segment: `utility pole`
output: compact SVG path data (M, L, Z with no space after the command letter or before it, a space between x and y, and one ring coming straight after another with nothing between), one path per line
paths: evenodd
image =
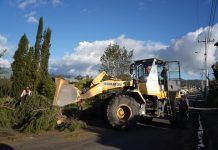
M204 90L205 94L206 99L208 95L209 83L209 79L208 81L209 77L208 74L207 61L207 57L208 49L207 49L209 41L210 42L214 42L214 40L211 40L207 38L204 39L206 40L198 41L200 43L204 43L205 45L205 51L204 55L205 59L204 57L205 61L204 63L205 71L205 92Z

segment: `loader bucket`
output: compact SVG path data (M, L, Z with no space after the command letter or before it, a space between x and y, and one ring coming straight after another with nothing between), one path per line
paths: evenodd
M74 85L67 83L69 82L65 80L60 78L56 78L55 80L56 86L55 97L54 95L53 105L62 107L63 106L70 104L72 104L78 102L80 99L80 93L79 89L77 89Z

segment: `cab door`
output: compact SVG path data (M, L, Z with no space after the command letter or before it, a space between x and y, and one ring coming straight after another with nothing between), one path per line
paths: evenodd
M168 69L167 74L168 85L167 88L168 86L168 91L173 91L175 92L180 90L181 86L181 80L180 69L180 65L179 61L167 61L167 65Z

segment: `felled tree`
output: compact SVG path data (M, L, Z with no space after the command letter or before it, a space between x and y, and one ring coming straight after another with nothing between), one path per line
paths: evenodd
M122 48L117 44L110 45L112 44L110 44L106 49L100 59L101 63L101 67L100 71L106 71L109 75L117 77L125 80L130 78L129 71L130 66L132 61L133 54L133 50L129 51L124 47Z
M12 90L13 96L18 97L19 97L22 90L23 89L27 86L26 66L27 64L26 59L28 51L29 42L25 34L21 37L21 38L18 45L18 48L15 53L13 57L14 59L14 61L11 66L13 73L11 77L12 83Z

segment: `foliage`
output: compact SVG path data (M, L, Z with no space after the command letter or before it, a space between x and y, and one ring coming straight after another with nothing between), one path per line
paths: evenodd
M122 48L117 44L112 44L114 45L109 45L104 52L100 59L101 63L101 67L100 71L106 71L108 75L117 77L124 80L130 79L129 70L130 66L132 62L133 52L133 50L129 51L124 47Z
M38 91L40 94L45 96L50 99L53 99L56 87L55 83L50 77L46 77L48 78L41 80L41 81L38 87Z
M50 46L51 34L51 30L49 27L44 33L43 37L44 39L41 50L41 55L40 72L41 76L40 77L40 81L38 87L38 92L43 95L51 99L53 99L53 98L55 91L55 84L49 76L48 69L48 64L50 53Z
M1 115L0 120L0 128L9 128L14 125L15 120L13 107L14 107L16 102L15 99L7 98L1 98L0 101L0 117Z
M216 80L218 80L218 62L216 62L213 66L212 64L213 73Z
M0 98L5 97L7 97L11 95L11 81L8 79L4 78L0 78Z
M21 103L15 111L17 123L16 121L16 127L22 131L23 132L29 132L36 133L42 131L46 131L54 129L56 125L57 117L59 112L57 108L53 107L51 103L51 100L46 98L46 97L36 94L32 94L34 95L28 97L26 100L21 102Z
M37 79L36 74L35 76L36 72L34 65L35 60L34 59L34 48L32 47L30 47L27 55L26 62L26 73L27 81L26 79L27 85L28 85L30 89L34 90L35 88L35 84L34 84Z
M26 58L28 51L29 42L25 34L21 37L21 38L18 45L18 48L15 53L13 59L14 57L14 61L11 66L12 68L13 74L11 78L12 82L12 86L13 96L18 97L19 97L22 90L23 89L27 86L26 65Z
M34 61L35 59L34 66L36 68L34 68L36 71L36 76L40 74L37 74L39 70L38 66L39 67L40 60L40 56L41 44L42 40L43 26L43 19L44 18L40 17L38 26L36 38L34 50Z
M214 106L212 107L216 106L217 108L218 104L218 94L212 92L211 91L208 95L207 101L209 106Z
M49 52L50 46L51 34L51 30L49 27L44 33L43 37L44 39L41 50L41 74L44 78L48 77L48 62L50 54L50 50Z
M82 128L86 127L86 124L83 122L79 120L75 119L68 119L68 121L61 124L57 126L57 129L60 131L72 131L70 132L78 130Z
M28 86L31 90L39 93L40 94L52 99L55 91L55 84L50 77L48 71L48 64L50 53L51 28L46 29L43 35L43 20L42 16L39 20L38 28L37 30L36 41L34 47L29 47L29 43L25 33L22 37L19 43L17 51L15 53L14 57L14 61L12 64L12 68L13 74L11 78L12 82L12 87L13 95L17 98L19 97L23 89L24 89Z
M210 88L209 93L207 99L207 101L208 105L213 107L215 107L213 106L218 107L218 82L216 81L210 81L210 86L209 90Z
M93 79L89 77L82 78L82 76L80 80L77 81L79 82L72 83L81 91L86 92L84 90L86 89L84 88L89 88Z
M33 93L34 94L30 96L24 101L19 102L18 100L7 98L0 99L0 128L11 128L27 133L38 133L42 131L45 131L52 130L56 129L60 131L74 131L86 126L87 125L83 122L75 118L72 118L73 115L68 117L70 118L59 125L57 125L57 121L62 115L60 109L51 105L52 101L44 96ZM78 118L78 116L73 116ZM77 112L78 113L78 109Z

